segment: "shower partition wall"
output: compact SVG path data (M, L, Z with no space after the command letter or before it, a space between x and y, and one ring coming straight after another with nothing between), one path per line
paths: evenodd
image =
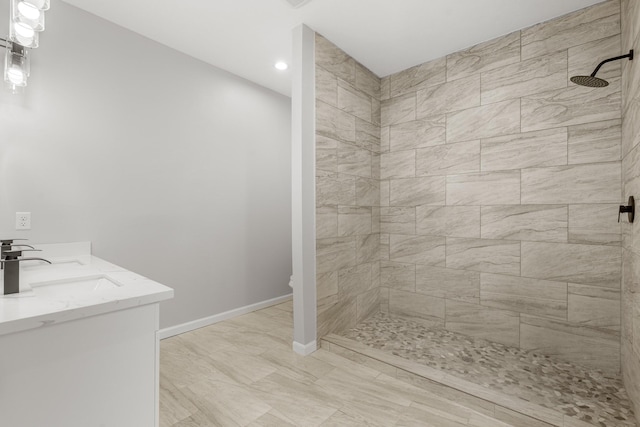
M621 52L620 0L611 0L379 79L323 37L316 36L316 195L318 336L347 329L377 310L410 317L474 337L551 355L611 372L620 371L621 235L616 213L621 200L621 62L606 64L598 73L611 83L605 88L580 87L570 82L568 76L590 72L595 64Z
M380 199L380 79L340 49L320 35L316 35L316 250L318 337L351 327L379 309L380 283L379 227Z

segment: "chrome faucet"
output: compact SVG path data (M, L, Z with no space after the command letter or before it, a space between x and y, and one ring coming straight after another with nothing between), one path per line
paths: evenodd
M28 239L0 239L0 260L4 259L5 252L9 251L16 247L26 247L31 249L35 249L34 247L26 244L17 244L13 245L14 241L23 241ZM4 264L0 264L0 270L4 268Z
M36 249L26 249L24 250L7 250L2 253L3 257L0 261L5 266L4 271L4 295L14 294L19 292L19 288L20 282L19 277L20 271L18 262L36 260L43 261L51 264L51 262L45 259L36 257L20 258L22 256L22 252L27 251L40 251Z

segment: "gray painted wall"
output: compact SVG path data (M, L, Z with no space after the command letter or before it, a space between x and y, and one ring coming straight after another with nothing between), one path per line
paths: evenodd
M47 15L47 27L41 38L41 47L33 51L31 79L24 95L13 96L5 89L0 90L0 236L25 237L36 243L92 241L94 254L174 288L176 297L161 307L161 327L172 326L289 293L288 280L291 273L291 244L290 99L199 61L59 1L54 1ZM13 231L15 211L32 211L32 231ZM8 3L0 5L0 34L7 34Z

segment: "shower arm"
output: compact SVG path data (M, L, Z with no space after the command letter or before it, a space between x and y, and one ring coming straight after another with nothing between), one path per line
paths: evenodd
M629 58L629 60L633 60L633 56L634 54L632 49L628 54L615 57L607 59L603 61L599 64L591 75L591 77L595 77L597 73L601 67L603 65L606 63L626 58Z

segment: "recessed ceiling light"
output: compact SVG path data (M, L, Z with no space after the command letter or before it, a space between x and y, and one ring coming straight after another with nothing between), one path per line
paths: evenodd
M288 64L284 62L280 61L278 62L276 62L274 66L277 69L283 71L287 69L288 69Z
M312 0L285 0L294 8L298 8L303 6Z

